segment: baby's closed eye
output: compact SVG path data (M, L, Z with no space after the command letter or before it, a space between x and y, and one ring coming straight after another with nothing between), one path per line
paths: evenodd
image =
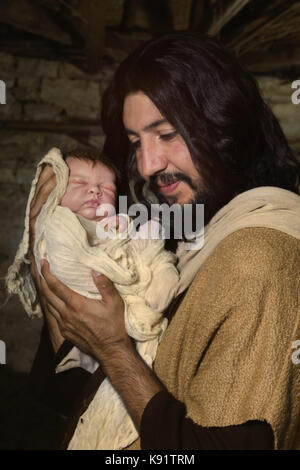
M77 180L72 180L71 182L74 186L74 184L77 185L81 185L86 184L88 183L84 180L79 180L79 179Z

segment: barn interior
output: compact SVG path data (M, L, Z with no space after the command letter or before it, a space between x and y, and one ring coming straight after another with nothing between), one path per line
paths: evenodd
M13 260L24 229L25 205L37 162L54 146L68 150L79 145L87 145L101 150L105 139L100 122L101 96L118 64L140 44L149 39L173 31L188 31L216 36L238 57L243 66L255 76L265 99L278 119L293 151L300 160L300 93L296 93L300 83L300 0L1 0L0 5L0 206L2 223L0 229L1 308L0 313L0 339L5 346L5 358L0 359L0 449L50 449L55 447L55 430L61 421L46 406L36 404L26 392L26 381L38 345L43 319L28 319L18 299L14 297L7 299L3 278Z

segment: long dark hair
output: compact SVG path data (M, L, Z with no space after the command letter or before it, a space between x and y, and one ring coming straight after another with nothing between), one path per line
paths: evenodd
M121 165L129 161L130 147L123 125L122 116L124 99L129 93L141 91L149 97L162 114L182 136L189 148L192 159L208 188L214 204L210 211L210 217L237 194L259 186L275 186L298 193L300 166L291 150L276 118L261 96L255 79L241 67L237 59L215 39L209 37L203 38L193 33L175 33L152 40L138 48L123 61L117 70L111 84L104 94L102 105L102 123L106 138L104 151L112 160L117 159Z

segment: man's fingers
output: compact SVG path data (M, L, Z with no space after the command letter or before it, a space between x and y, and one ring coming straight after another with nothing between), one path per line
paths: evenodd
M32 201L31 204L33 203L36 197L36 196L40 189L42 185L44 185L46 181L50 179L53 176L54 172L52 166L48 165L45 165L42 170L40 174L37 182L36 187L35 193Z
M39 176L39 178L37 184L36 189L39 189L41 185L45 183L45 181L51 177L54 172L52 166L48 164L44 164Z
M47 303L46 308L47 310L46 315L49 315L49 312L56 321L59 327L61 319L59 312L53 306L51 303Z
M36 218L40 211L43 205L54 188L56 184L56 178L54 173L52 171L52 175L47 178L36 190L35 194L31 202L30 209L30 218L31 220Z
M102 300L105 302L108 296L109 297L113 296L116 294L118 294L118 292L114 285L112 281L104 275L103 274L97 275L96 271L92 271L93 280L102 297Z
M37 288L40 289L40 277L36 264L35 260L33 255L31 254L29 258L30 260L30 271L33 278L35 282Z
M47 166L44 170L49 170L43 175L47 174L47 179L43 178L43 183L39 185L31 202L30 207L29 222L30 238L29 242L30 242L29 250L32 251L33 249L35 234L34 230L35 226L36 219L40 212L49 195L55 187L56 183L56 178L51 167Z

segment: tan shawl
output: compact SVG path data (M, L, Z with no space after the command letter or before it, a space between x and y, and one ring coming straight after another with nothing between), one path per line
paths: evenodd
M300 306L299 301L300 279L300 240L277 230L264 228L243 228L226 237L217 247L200 269L187 294L171 322L159 347L153 369L170 392L186 406L186 413L196 424L206 427L237 425L252 420L265 421L271 425L274 435L276 449L300 449L300 365L293 361L293 344L300 339Z
M177 253L179 260L177 267L180 273L180 282L177 294L183 291L191 282L204 262L223 239L229 235L242 228L249 227L261 227L272 228L281 231L299 239L300 237L300 196L283 189L272 187L258 187L238 195L219 211L205 228L204 235L200 234L199 238L203 238L203 247L199 250L186 250L185 243L180 243ZM197 239L195 243L200 243Z

